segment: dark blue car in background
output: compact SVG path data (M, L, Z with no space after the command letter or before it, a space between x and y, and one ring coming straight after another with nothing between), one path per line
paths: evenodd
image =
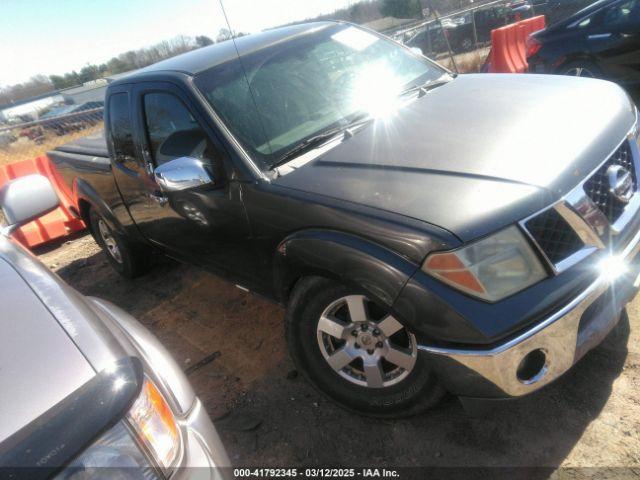
M553 73L586 77L603 78L625 84L640 84L640 0L604 0L595 3L564 20L532 35L528 40L527 53L530 72L538 73Z

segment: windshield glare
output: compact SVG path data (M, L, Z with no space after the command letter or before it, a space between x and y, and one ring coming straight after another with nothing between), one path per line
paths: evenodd
M195 83L230 130L254 158L259 159L266 168L276 163L280 157L301 142L326 130L348 122L350 118L363 112L376 116L389 115L399 104L398 94L408 86L439 78L445 72L424 59L419 58L393 42L353 26L334 25L243 55L241 64L237 58L199 74Z

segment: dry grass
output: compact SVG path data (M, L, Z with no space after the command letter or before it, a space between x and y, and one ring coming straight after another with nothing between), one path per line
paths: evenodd
M23 160L31 159L44 154L49 151L57 147L100 130L103 128L103 123L99 122L98 124L81 130L64 135L58 136L52 133L47 133L42 143L38 144L26 137L22 137L17 141L9 145L0 148L0 165L4 165Z
M459 73L479 73L489 53L489 48L483 48L470 52L454 56ZM450 58L446 57L438 60L439 63L449 69L454 69Z

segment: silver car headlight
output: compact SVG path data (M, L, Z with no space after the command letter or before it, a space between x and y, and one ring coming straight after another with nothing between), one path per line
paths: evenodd
M55 479L77 480L87 478L95 478L96 474L106 473L105 478L136 479L157 479L157 467L167 476L177 463L181 449L181 437L179 428L171 410L161 393L149 379L145 379L140 393L124 419L119 422L73 460Z
M515 225L455 251L433 253L428 256L422 266L424 272L465 293L488 301L495 302L535 284L547 276L545 269L522 233Z
M155 468L151 465L147 456L142 452L130 430L124 421L120 421L74 459L61 473L56 476L56 480L81 480L93 478L111 478L133 480L153 480L158 478Z

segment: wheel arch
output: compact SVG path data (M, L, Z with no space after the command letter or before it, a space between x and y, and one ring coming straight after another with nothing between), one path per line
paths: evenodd
M92 231L91 223L89 213L91 209L96 210L104 219L111 228L121 234L125 234L125 229L111 209L92 186L84 180L79 178L74 181L73 188L73 193L78 212L88 229Z
M561 70L567 65L574 62L580 61L584 61L589 62L594 64L601 69L600 63L597 57L590 53L586 52L577 52L566 56L561 59L554 67L553 73L557 74L561 74Z
M347 233L328 230L310 229L293 233L280 242L275 252L274 267L274 275L276 294L281 301L287 302L292 292L300 280L309 277L324 277L358 288L387 307L391 307L406 283L418 267L403 257L372 241Z

